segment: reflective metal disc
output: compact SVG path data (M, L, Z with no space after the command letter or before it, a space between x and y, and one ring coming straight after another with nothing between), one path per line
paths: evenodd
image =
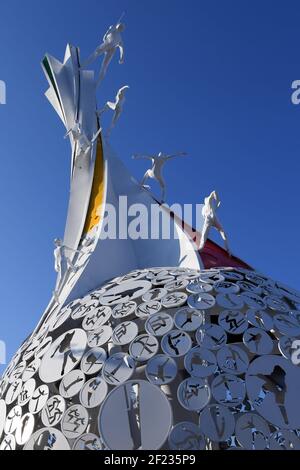
M183 356L190 350L192 345L192 341L189 335L182 331L177 330L173 330L168 333L162 338L161 345L163 352L168 355L172 357L179 357Z
M44 426L49 427L56 426L59 424L66 409L66 404L65 399L58 395L54 395L47 402L45 407L43 409L41 415L41 419Z
M88 411L81 405L74 405L67 409L63 416L61 423L61 429L64 435L68 439L77 439L80 435L84 433L87 427L89 419Z
M145 372L148 380L155 385L165 385L171 382L175 379L178 369L175 361L171 358L165 355L157 355L148 361Z
M163 336L167 333L173 329L174 323L173 318L168 314L164 312L160 312L158 313L153 315L148 318L145 324L145 329L150 335L158 337L162 337Z
M188 352L184 359L184 364L187 371L191 376L199 378L203 378L207 377L211 375L216 371L217 366L217 362L214 352L199 346L195 347Z
M206 445L205 439L203 434L200 430L200 427L190 422L182 422L173 427L168 440L169 444L171 450L204 450Z
M192 411L199 411L203 409L209 403L211 396L211 392L208 384L205 379L192 377L185 380L179 385L177 395L179 401L182 406L186 409Z
M172 424L172 412L170 404L166 396L159 388L145 381L130 381L113 390L108 396L102 405L99 416L99 432L107 448L113 450L155 450L160 448L166 440L169 434Z

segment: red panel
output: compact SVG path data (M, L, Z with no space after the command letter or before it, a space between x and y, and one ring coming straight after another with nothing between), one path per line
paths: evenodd
M227 252L222 248L218 245L210 240L208 240L204 248L200 254L201 258L206 269L217 267L240 267L248 269L253 269L249 265L238 258L234 256L229 256Z

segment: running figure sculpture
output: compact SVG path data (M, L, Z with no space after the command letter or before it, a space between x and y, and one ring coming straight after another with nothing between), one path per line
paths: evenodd
M202 210L202 214L204 218L204 222L200 244L200 252L204 247L206 242L211 228L214 227L220 234L225 243L225 247L227 252L231 257L231 254L226 234L216 214L217 209L221 206L221 202L218 195L216 191L213 191L209 196L205 198L204 205Z
M56 247L54 251L55 266L55 270L58 274L57 284L58 288L61 282L63 272L64 272L68 269L69 269L74 272L75 272L77 268L76 267L71 261L67 255L66 257L65 251L68 250L74 253L80 253L80 250L75 250L68 247L64 246L62 240L58 239L54 239L54 243Z
M102 129L100 128L94 136L92 140L89 140L86 134L83 130L81 124L76 120L74 125L67 133L65 136L66 139L71 133L76 145L76 157L75 164L77 167L81 167L84 159L88 156L90 150L91 150L94 143L97 139Z
M187 156L187 154L183 152L181 153L170 155L166 155L161 152L157 155L135 155L131 158L136 159L148 159L152 161L152 168L148 170L145 174L141 183L143 187L148 188L144 185L149 178L156 180L159 184L161 188L162 192L162 202L165 202L166 190L166 185L164 179L162 175L162 171L164 166L167 161L176 157L183 156Z
M130 88L128 87L130 86L122 86L117 93L116 97L114 102L109 101L106 103L104 108L98 112L99 117L103 112L110 109L114 112L112 120L111 125L107 133L107 137L109 137L113 128L114 128L122 113L124 104L125 102L125 91Z
M116 25L110 27L103 37L103 43L99 45L96 49L87 60L83 63L82 67L86 67L95 61L100 55L104 54L104 58L102 64L98 81L97 82L97 86L101 83L105 76L109 65L114 56L117 49L121 50L120 51L120 58L119 63L123 65L124 59L124 49L123 42L121 34L125 29L125 25L119 21Z

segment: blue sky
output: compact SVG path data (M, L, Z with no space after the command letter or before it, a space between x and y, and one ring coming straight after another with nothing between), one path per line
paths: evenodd
M47 85L39 64L46 51L62 59L67 41L80 46L83 57L90 54L110 24L114 23L125 9L127 29L124 35L126 50L126 63L120 67L115 60L99 93L99 104L113 97L117 89L124 84L130 84L125 111L112 137L112 144L135 176L140 177L145 170L145 163L131 161L131 153L187 150L191 159L173 161L165 172L168 183L168 202L199 203L212 189L218 189L223 202L221 216L230 237L233 252L261 271L296 288L300 288L299 268L300 258L298 243L300 235L299 202L300 108L291 104L291 82L300 78L300 56L298 49L300 34L300 5L298 1L275 2L270 0L150 0L2 0L0 8L0 79L7 83L7 106L0 106L1 160L0 210L1 222L1 312L0 339L6 340L9 357L37 322L49 299L54 283L52 238L63 235L68 195L70 150L68 142L63 140L64 129L43 95Z

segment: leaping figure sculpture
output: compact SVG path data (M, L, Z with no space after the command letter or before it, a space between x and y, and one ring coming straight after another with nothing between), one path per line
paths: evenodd
M109 129L107 132L107 137L109 137L113 128L114 128L121 115L123 111L123 107L125 102L125 93L128 88L129 90L129 88L128 84L119 89L118 91L114 102L108 100L103 109L98 112L99 117L107 110L111 110L114 112L111 124Z
M152 168L147 170L142 180L141 185L146 188L145 184L148 179L152 179L156 180L159 184L161 188L162 194L161 193L162 202L165 202L166 194L166 184L164 179L162 173L163 168L166 162L176 157L180 157L187 156L185 152L169 155L161 152L157 155L133 155L132 159L146 159L151 160L152 164Z
M221 236L224 241L226 250L231 257L231 253L229 247L227 236L222 225L219 220L216 213L217 209L221 206L221 202L218 195L216 191L213 191L209 196L205 198L204 202L204 206L202 210L202 214L204 218L204 222L200 244L200 251L203 249L208 238L209 233L212 227L213 227L219 232Z
M121 33L125 30L125 25L120 21L115 25L110 26L108 30L103 37L103 41L83 64L81 68L85 68L95 61L100 56L104 53L104 58L102 64L99 77L97 84L98 86L102 82L106 74L108 67L114 56L117 49L119 49L120 53L120 57L119 64L123 64L124 60L124 47Z

